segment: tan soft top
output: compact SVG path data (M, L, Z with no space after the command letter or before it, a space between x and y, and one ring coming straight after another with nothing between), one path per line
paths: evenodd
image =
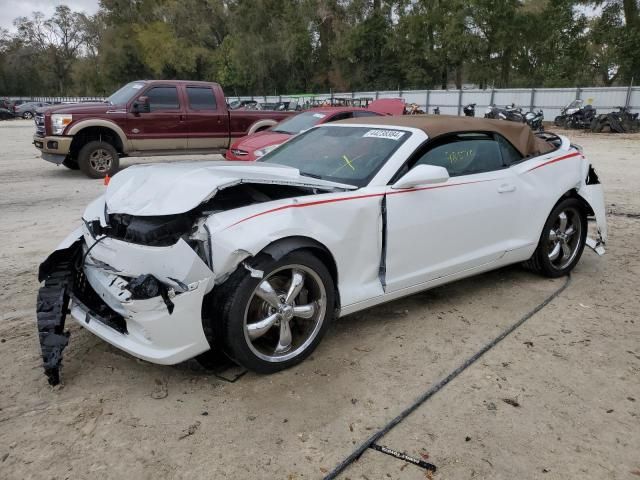
M355 119L350 119L334 122L338 124L370 124L391 127L395 126L402 127L410 127L423 130L431 140L444 134L466 132L495 132L506 138L523 156L528 157L540 155L553 151L555 147L544 140L535 136L527 124L500 120L442 115L404 115L398 116L363 117Z

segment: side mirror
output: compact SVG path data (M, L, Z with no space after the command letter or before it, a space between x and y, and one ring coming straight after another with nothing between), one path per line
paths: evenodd
M134 102L132 106L132 111L135 113L149 113L150 109L149 98L146 96L139 96Z
M444 167L429 165L418 165L409 171L392 186L393 189L407 189L416 187L422 185L436 184L446 182L449 178L448 171Z

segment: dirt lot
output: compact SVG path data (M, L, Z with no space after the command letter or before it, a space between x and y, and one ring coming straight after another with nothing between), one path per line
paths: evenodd
M65 354L64 387L50 388L41 371L34 309L37 265L78 222L85 205L105 188L102 183L40 160L31 144L32 122L0 122L0 411L0 479L160 478L301 479L322 477L358 445L437 381L565 282L542 279L515 266L413 296L339 320L312 357L298 367L272 376L246 374L234 383L186 364L173 367L154 366L121 353L70 321L72 337ZM555 300L446 387L383 438L380 443L420 458L422 454L439 467L434 479L543 479L631 479L640 477L640 254L640 219L620 214L640 214L640 136L570 133L575 142L581 144L597 168L608 197L610 238L607 255L600 258L587 249L568 288ZM344 479L425 479L425 470L370 450L340 477Z

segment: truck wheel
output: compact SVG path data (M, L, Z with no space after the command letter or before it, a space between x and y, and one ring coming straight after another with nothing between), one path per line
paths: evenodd
M63 162L62 161L62 165L69 169L74 170L78 170L79 166L76 160L68 156L67 156Z
M90 141L79 150L78 157L78 164L81 171L91 178L102 178L106 176L115 174L119 168L119 158L116 149L109 143L102 141Z

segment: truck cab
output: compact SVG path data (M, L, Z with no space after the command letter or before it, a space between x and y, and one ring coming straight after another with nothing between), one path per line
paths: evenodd
M227 149L232 141L245 135L269 128L294 112L228 110L222 87L218 83L172 80L144 80L128 83L102 102L64 105L42 109L35 114L36 130L32 143L41 151L44 160L73 169L80 169L91 178L99 178L117 173L120 157L139 156L222 153Z

